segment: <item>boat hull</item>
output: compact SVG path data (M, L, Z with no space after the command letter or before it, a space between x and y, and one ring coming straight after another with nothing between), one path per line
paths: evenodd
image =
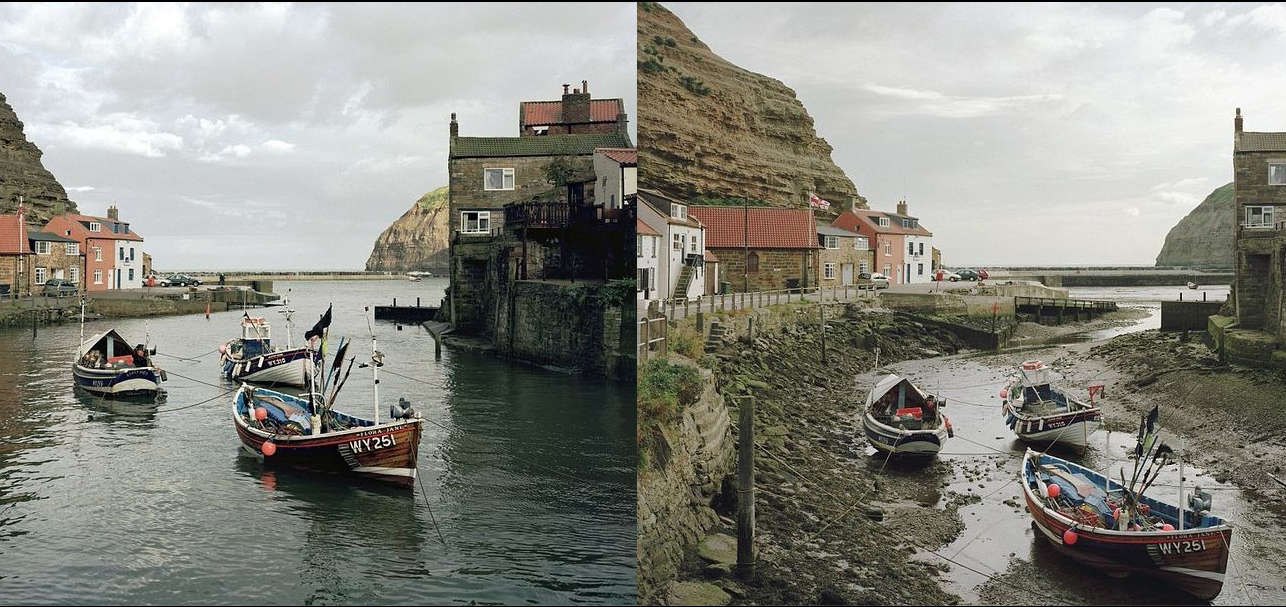
M318 360L313 351L306 348L297 348L267 354L238 361L229 358L225 355L223 359L223 370L224 376L235 381L251 382L260 384L281 385L296 387L308 387Z
M1147 532L1109 531L1076 523L1045 506L1027 481L1022 482L1028 510L1032 514L1034 527L1061 553L1077 561L1101 570L1110 577L1123 577L1133 574L1139 574L1162 580L1204 601L1217 597L1223 587L1233 529L1227 525L1168 532L1151 531ZM1075 543L1069 545L1064 540L1064 533L1072 528L1077 535ZM1033 452L1029 451L1024 463L1024 474Z
M1017 412L1009 405L1005 405L1006 422L1019 438L1027 442L1036 443L1045 448L1056 444L1070 447L1083 451L1087 448L1089 436L1101 426L1101 412L1097 408L1043 417L1029 416Z
M863 428L868 442L878 450L897 455L918 456L927 457L935 455L940 451L948 433L945 427L918 431L902 430L880 423L868 414L863 417Z
M424 420L413 419L360 427L345 431L303 436L271 434L250 426L238 411L238 406L234 403L233 416L239 439L246 449L261 456L265 464L351 476L409 488L413 487L417 478L418 449ZM263 454L263 445L270 439L276 447L274 455Z
M155 396L161 391L160 383L164 381L163 372L154 367L118 369L96 369L77 364L72 366L75 386L97 395L111 397Z

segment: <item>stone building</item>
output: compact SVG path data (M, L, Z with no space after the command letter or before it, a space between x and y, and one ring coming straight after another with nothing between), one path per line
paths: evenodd
M719 281L727 284L729 292L758 291L812 287L818 284L820 247L816 222L812 210L760 207L690 206L687 212L706 226L706 248L717 257L719 264Z
M1286 262L1286 239L1282 229L1286 222L1286 140L1286 132L1243 132L1243 120L1238 107L1234 120L1233 166L1234 170L1236 270L1235 275L1235 297L1237 322L1241 329L1261 330L1276 340L1286 339L1286 325L1283 321L1283 266Z
M577 134L610 134L625 131L626 116L622 99L592 99L588 90L588 82L583 79L581 88L569 90L571 85L564 83L562 99L558 101L529 101L521 103L519 109L519 136L535 136Z
M67 280L76 284L78 292L83 288L84 257L77 242L71 239L26 227L24 209L20 206L16 214L0 216L0 297L19 297L42 292L44 283L51 279Z
M817 226L819 248L818 252L820 268L819 285L825 287L838 285L842 286L856 284L856 278L862 273L871 271L873 257L868 238L857 233L832 226Z

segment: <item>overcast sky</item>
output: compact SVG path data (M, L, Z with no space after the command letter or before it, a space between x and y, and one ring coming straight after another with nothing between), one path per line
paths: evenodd
M835 149L833 156L875 208L892 210L901 196L934 235L948 265L1047 264L1153 264L1168 230L1215 188L1232 180L1231 155L1234 108L1242 107L1246 130L1286 131L1286 5L1162 5L953 5L719 4L666 4L716 53L742 67L774 77L793 87L815 120L817 130Z
M44 151L44 162L85 214L101 214L115 200L124 219L142 235L158 269L361 269L378 234L429 190L445 185L449 115L458 112L462 136L516 135L519 101L559 99L563 84L588 80L594 97L623 97L635 133L635 8L630 4L602 5L378 5L354 5L120 5L0 4L0 89L26 125L26 135Z

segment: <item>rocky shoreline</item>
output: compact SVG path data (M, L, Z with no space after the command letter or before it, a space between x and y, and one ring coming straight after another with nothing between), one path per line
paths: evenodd
M1051 604L1097 600L1139 602L1184 600L1185 596L1161 593L1147 584L1113 584L1096 596L1097 574L1047 550L1032 534L1010 470L1020 447L1010 437L994 436L1004 448L989 458L984 443L972 457L943 457L924 464L885 461L869 452L855 416L873 374L873 346L881 346L881 367L898 366L898 372L950 383L972 376L979 384L998 379L1021 358L1042 358L1074 384L1105 383L1108 387L1102 402L1107 428L1132 435L1140 414L1161 403L1164 427L1189 438L1190 466L1214 484L1220 503L1238 517L1238 541L1253 547L1254 560L1234 552L1239 579L1275 579L1286 566L1286 555L1273 539L1286 527L1285 487L1271 478L1286 479L1281 462L1286 449L1270 439L1286 435L1286 414L1278 404L1286 394L1286 378L1276 373L1225 366L1199 340L1153 330L1128 333L1105 341L1021 347L1021 352L968 353L951 337L928 331L913 316L864 310L827 322L828 364L822 365L817 327L798 322L748 343L729 342L706 358L726 396L747 392L756 397L758 574L755 580L739 581L721 561L731 558L710 546L735 546L730 506L701 550L689 556L680 575L686 589L715 588L722 594L660 597L672 604L698 596L719 604L946 604L969 602L996 604ZM1029 328L1028 341L1038 342L1072 333L1133 325L1148 313L1129 310L1075 326ZM968 397L947 412L964 417L960 407L997 407L991 387ZM1249 590L1230 580L1221 600L1252 600ZM967 548L993 552L990 567L969 561ZM1284 586L1256 587L1254 597L1286 595ZM971 414L989 417L993 412L982 409Z

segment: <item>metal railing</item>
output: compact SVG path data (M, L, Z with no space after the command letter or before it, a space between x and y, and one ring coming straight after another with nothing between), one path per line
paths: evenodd
M662 312L666 313L671 318L684 318L693 313L737 310L751 308L758 308L804 301L855 301L875 298L877 290L871 285L835 285L827 286L745 292L738 292L699 296L695 298L670 298L654 302Z

